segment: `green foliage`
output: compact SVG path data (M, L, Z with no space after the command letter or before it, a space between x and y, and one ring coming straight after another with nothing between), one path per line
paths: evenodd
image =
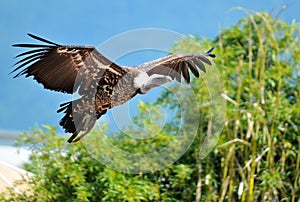
M192 145L177 162L162 170L147 174L132 175L115 171L101 164L87 151L83 144L66 144L66 139L58 136L53 128L47 126L43 129L34 129L31 134L22 134L18 145L27 145L32 152L30 164L26 164L25 168L34 174L29 184L29 191L20 195L12 193L9 199L0 195L0 201L189 201L266 201L298 201L300 194L300 139L299 135L300 117L300 88L299 73L300 61L299 26L296 22L288 23L275 19L265 13L254 13L241 20L236 25L222 31L215 40L203 39L191 36L181 40L173 48L172 52L191 52L202 53L204 48L208 50L211 46L215 46L216 58L212 67L217 69L224 86L222 94L228 105L216 112L225 111L227 119L217 146L204 160L199 153L210 121L211 107L206 107L209 93L202 79L194 79L191 84L200 104L199 113L200 113L198 134ZM176 137L177 120L170 122L161 132L155 121L159 115L153 109L153 104L141 103L139 107L141 115L133 120L137 125L149 128L149 133L160 132L155 138L137 140L120 134L114 134L109 137L112 143L129 152L147 152L161 149ZM169 91L165 91L157 101L156 105L164 103L171 109L180 111L174 102L174 98ZM101 126L91 133L91 140L101 146L100 134L105 134L107 127ZM193 108L189 113L191 119L196 118ZM140 132L136 129L128 128L126 132Z

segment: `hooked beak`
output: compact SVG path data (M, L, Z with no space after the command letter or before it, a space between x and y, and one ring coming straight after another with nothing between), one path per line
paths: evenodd
M156 77L150 80L149 85L155 86L159 86L165 83L173 81L171 80L173 79L169 76L159 76L161 77Z
M153 88L163 85L165 83L173 81L171 80L173 79L169 76L157 75L153 75L152 74L153 78L150 77L150 79L146 84L142 86L141 91L143 94L147 92Z

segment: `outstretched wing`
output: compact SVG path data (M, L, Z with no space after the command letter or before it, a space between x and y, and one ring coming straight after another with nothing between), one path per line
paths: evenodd
M204 54L179 54L171 55L149 62L145 63L139 66L139 67L144 69L148 74L149 76L154 74L158 74L162 75L169 76L173 79L175 79L180 82L181 80L181 76L184 76L183 77L188 84L190 82L190 78L189 69L193 74L194 76L198 78L199 77L199 73L198 69L199 69L204 72L206 72L205 64L211 65L211 61L207 58L210 57L214 58L216 56L210 52L214 51L212 47L209 51Z
M15 63L16 68L11 73L17 72L14 78L23 75L26 77L32 76L38 82L42 84L47 89L53 90L66 93L74 93L79 87L79 94L82 94L91 88L96 88L97 83L107 71L108 71L121 77L124 73L124 69L112 62L101 54L93 46L66 46L60 45L30 34L27 35L46 44L16 44L12 46L19 47L28 48L32 49L18 55L15 58L24 57L24 58Z

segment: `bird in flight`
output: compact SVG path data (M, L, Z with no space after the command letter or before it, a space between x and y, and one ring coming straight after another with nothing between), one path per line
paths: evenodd
M70 143L78 141L88 134L95 124L95 122L111 108L118 105L125 103L138 94L145 94L151 89L173 80L181 81L182 76L187 84L190 82L190 71L195 77L199 77L199 70L206 72L205 64L212 65L208 57L214 58L213 48L203 54L177 54L171 55L136 66L121 66L111 61L100 53L92 46L74 46L60 45L32 34L28 34L30 37L44 43L40 44L13 44L14 47L30 48L30 50L17 55L16 58L23 57L14 64L15 68L11 73L15 73L14 78L24 75L26 77L33 76L33 79L42 84L46 90L47 89L69 94L78 93L80 98L61 104L57 112L63 112L64 115L60 122L66 133L73 133L67 141Z

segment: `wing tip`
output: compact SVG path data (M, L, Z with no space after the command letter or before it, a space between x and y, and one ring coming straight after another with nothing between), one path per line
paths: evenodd
M19 47L23 45L21 44L13 44L10 46L15 47Z
M27 33L28 37L29 36L33 38L38 36L33 35L35 34Z
M44 47L51 47L51 45L58 46L62 46L58 44L42 38L33 34L29 33L27 33L28 36L34 39L45 43L49 45L30 44L12 44L13 47L20 47L29 48Z
M210 58L214 58L217 56L211 52L215 49L214 48L213 46L212 48L208 50L205 54L207 56L212 57Z

